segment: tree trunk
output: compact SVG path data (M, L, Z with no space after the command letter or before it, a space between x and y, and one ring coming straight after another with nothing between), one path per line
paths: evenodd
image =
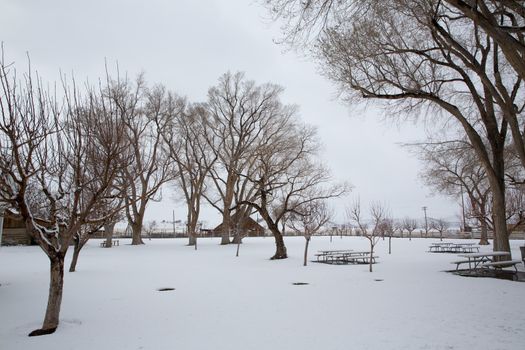
M369 268L369 272L373 272L372 263L374 251L374 246L372 242L372 239L370 242L370 251Z
M488 236L488 226L486 220L482 219L478 221L480 221L481 231L481 235L480 240L478 244L481 245L489 245Z
M239 239L237 243L236 253L236 257L239 257L240 248L241 240Z
M112 246L112 240L114 232L114 228L116 224L117 223L113 222L104 225L105 236L106 240L105 244L105 248L111 248Z
M222 226L221 239L221 245L225 245L230 244L230 236L232 224L231 216L231 212L230 208L233 201L234 193L234 189L235 183L237 179L236 175L230 171L227 178L226 184L225 195L223 199L223 206L224 206L222 214L223 214Z
M304 254L304 261L303 266L307 266L308 249L310 240L309 236L307 239L305 236L306 240Z
M195 246L196 244L196 237L195 232L188 232L188 237L189 241L188 242L188 246Z
M492 212L494 220L494 239L493 250L510 252L510 246L506 221L505 188L505 172L503 156L503 147L499 145L501 147L492 146L493 154L493 172L488 172L488 177L492 194ZM512 257L502 257L498 260L510 260Z
M235 235L234 233L232 243L235 244L240 244L242 243L243 235L240 230L235 230Z
M225 214L227 211L227 215L223 215L222 229L221 236L221 245L225 245L230 244L230 237L231 223L231 219L229 215L229 211L225 210L224 209Z
M388 239L389 247L389 252L387 253L391 254L391 242L392 236L389 236L389 241Z
M505 204L504 194L493 192L493 204L494 226L494 240L493 251L503 251L510 252L510 245L508 237L506 222ZM503 257L498 260L510 260L510 257Z
M278 259L286 259L287 257L287 251L286 247L284 243L283 237L279 232L276 236L274 233L274 235L276 246L276 251L274 255L271 259L273 260Z
M142 218L134 223L131 224L132 232L132 245L139 245L144 244L144 243L141 236L142 232Z
M74 241L74 249L72 259L69 270L69 272L75 272L76 270L76 266L81 248L81 244L79 239L75 238Z
M64 266L64 258L65 254L61 253L57 253L51 258L50 256L50 283L47 308L42 328L31 332L28 336L36 336L54 333L59 323L59 317L61 305L63 288Z
M187 223L188 221L188 240L189 238L188 246L195 246L197 238L196 234L196 230L197 222L196 220L190 212L191 208L188 208Z
M287 251L286 247L284 243L283 235L280 232L277 226L278 225L271 224L273 225L268 225L270 230L272 233L274 237L276 246L276 250L275 254L271 258L271 260L282 259L286 259L287 257Z

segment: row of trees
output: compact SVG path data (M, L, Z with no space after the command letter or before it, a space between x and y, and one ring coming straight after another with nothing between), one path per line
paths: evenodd
M159 128L170 150L169 154L179 171L177 180L186 200L188 216L187 220L191 246L197 243L195 231L202 199L218 210L222 217L221 244L229 244L233 235L233 242L238 244L242 238L241 226L255 210L262 217L275 239L277 249L271 259L282 259L287 257L282 231L287 218L292 215L305 215L307 205L345 194L349 188L344 184L331 184L328 170L318 159L319 142L314 128L301 122L297 116L297 108L292 105L285 105L279 100L283 89L275 84L257 84L246 79L242 73L226 73L219 80L217 85L209 89L207 102L187 104L180 116L165 118L159 121Z
M372 100L383 103L391 114L414 117L425 115L431 124L434 136L441 129L461 131L460 137L454 135L453 139L468 143L475 164L482 168L490 194L490 215L494 236L494 250L510 251L507 224L508 185L522 183L525 164L525 138L523 117L525 106L525 95L523 83L525 75L525 4L519 0L500 1L492 0L430 0L346 1L324 0L303 1L297 0L269 0L265 2L276 18L284 20L284 41L294 46L307 47L319 61L324 74L339 84L344 95L351 101ZM520 167L519 177L506 177L509 167L505 152L511 148L514 159ZM442 143L450 140L446 138L437 140Z
M436 191L462 201L464 226L468 222L480 228L481 232L480 244L485 245L489 244L488 237L488 231L494 231L494 220L492 210L492 192L484 167L479 163L471 146L466 140L440 142L411 145L412 149L423 162L424 166L421 176L425 183ZM505 152L505 173L507 185L505 191L505 209L508 232L510 233L525 222L525 218L523 210L525 201L525 188L519 179L523 177L523 169L519 163L511 147L506 147Z
M42 327L29 335L52 334L58 325L63 286L65 256L71 243L75 247L70 271L74 271L80 251L93 233L104 227L110 247L114 223L125 218L132 230L132 245L144 244L141 237L144 217L148 203L161 198L161 187L170 181L183 193L188 209L188 229L191 245L196 245L196 229L203 198L222 213L223 221L222 244L230 243L231 234L240 243L240 227L253 211L258 211L275 238L276 251L272 259L282 259L288 257L282 236L282 228L287 217L308 215L310 205L322 205L323 200L345 194L349 187L343 184L331 184L328 170L317 158L319 146L315 129L299 121L296 107L280 103L282 88L273 84L258 85L244 78L242 73L223 75L216 86L209 89L207 102L191 103L160 85L148 87L141 75L134 81L118 76L115 80L108 75L95 86L84 84L81 89L73 79L62 78L61 89L53 91L46 87L30 68L21 78L17 76L15 68L1 59L0 68L0 205L23 218L28 233L50 259L50 285L47 308Z

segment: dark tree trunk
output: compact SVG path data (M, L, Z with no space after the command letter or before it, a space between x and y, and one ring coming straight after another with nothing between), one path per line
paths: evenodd
M279 232L276 234L275 232L274 235L276 246L276 251L274 255L271 259L273 260L280 259L286 259L287 257L287 250L285 245L284 242L282 234Z
M242 242L241 243L241 239L240 238L237 242L236 255L236 257L239 257L240 250L240 246Z
M229 211L225 210L223 211L228 214L223 214L222 230L221 235L221 245L225 245L230 244L230 237L231 223L231 219L229 215Z
M80 252L82 247L79 239L75 238L74 241L74 247L72 259L69 270L69 272L75 272L78 259L79 255Z
M106 240L105 244L105 248L111 248L112 246L112 240L114 232L114 228L116 224L117 223L114 222L104 225L105 236Z
M239 230L236 230L236 232L233 237L232 243L235 244L240 244L242 243L243 235Z
M387 253L391 254L391 244L392 236L389 236L388 245L389 243L389 252Z
M189 238L188 245L189 246L195 246L196 244L196 240L197 240L195 232L189 232L188 235L188 240Z
M479 245L489 245L488 234L488 227L487 223L485 219L481 219L480 221L481 231L481 235L479 243Z
M284 242L283 236L279 230L277 225L276 225L272 222L267 221L268 227L272 233L274 237L276 246L276 250L275 254L271 258L271 260L282 259L286 259L287 257L287 250L285 245Z
M197 235L196 231L197 227L197 218L194 212L189 212L193 209L189 208L188 209L187 221L188 223L188 237L189 241L188 242L188 246L196 246L197 242Z
M59 323L59 317L61 305L63 289L64 265L64 253L57 253L52 257L50 257L50 283L47 308L42 328L34 331L29 334L29 336L36 336L54 333Z
M371 239L370 242L370 251L369 268L369 272L373 272L372 261L373 261L374 249L374 245Z
M73 240L74 244L74 248L72 260L70 265L69 272L75 272L78 259L80 253L83 248L88 241L90 237L89 235L81 236L74 236Z
M306 239L304 254L304 261L303 266L307 266L308 249L310 240L310 237L305 237Z
M506 219L505 184L504 180L505 176L505 172L503 156L503 141L498 144L493 140L491 140L493 144L492 147L493 169L494 169L493 173L488 172L488 177L492 194L492 211L494 222L494 239L493 250L510 252L510 247ZM511 257L502 257L496 260L509 260Z
M493 193L493 202L494 224L494 243L493 247L494 251L503 251L510 252L510 245L508 237L506 222L505 218L506 214L505 211L504 198L504 194L499 194ZM509 260L509 257L504 257L500 260Z
M144 244L144 243L141 236L142 232L142 219L141 219L136 222L131 224L132 234L132 245L139 245Z
M230 208L232 204L234 195L234 186L237 179L236 175L230 172L228 175L226 185L226 192L223 201L224 208L222 214L223 218L222 222L221 245L225 245L230 244L230 237L232 226L231 212Z

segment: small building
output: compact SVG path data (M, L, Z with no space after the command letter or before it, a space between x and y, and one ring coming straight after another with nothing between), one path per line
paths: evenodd
M9 246L10 245L31 245L35 243L31 237L28 233L23 219L19 216L7 210L4 213L2 234L1 239L1 245Z
M253 219L249 217L244 219L240 229L243 233L243 236L252 237L263 237L266 229ZM214 228L211 232L213 236L221 236L223 229L222 230L223 224L221 224ZM236 214L232 218L232 223L236 222Z

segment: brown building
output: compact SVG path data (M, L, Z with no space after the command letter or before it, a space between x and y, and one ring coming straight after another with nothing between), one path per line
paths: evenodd
M1 241L1 245L29 245L34 244L33 240L27 232L24 222L22 218L14 214L9 211L5 211L4 214L3 227Z
M250 217L248 217L242 221L244 221L241 227L241 231L243 232L243 236L253 237L257 237L264 236L265 228L258 223ZM223 227L222 223L210 231L213 236L220 236L222 232L222 227ZM236 220L235 214L232 218L232 222L233 224Z

